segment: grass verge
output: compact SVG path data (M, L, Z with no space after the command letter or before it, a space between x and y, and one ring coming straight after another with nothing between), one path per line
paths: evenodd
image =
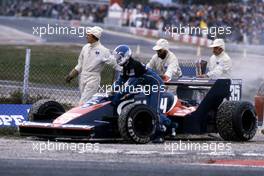
M19 133L17 127L1 127L0 130L0 136L6 136L19 137Z
M0 80L16 81L23 82L24 66L25 62L26 48L31 48L30 72L29 81L31 83L43 84L62 87L78 87L78 80L76 79L70 84L65 84L65 76L74 68L77 63L78 57L81 50L81 47L73 45L67 46L44 45L28 46L27 45L21 46L15 46L11 45L7 46L0 45ZM113 75L113 70L110 66L106 66L102 72L102 84L106 84L112 81Z

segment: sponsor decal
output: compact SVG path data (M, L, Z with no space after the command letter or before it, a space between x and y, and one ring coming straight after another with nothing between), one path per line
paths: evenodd
M98 56L100 53L100 51L98 50L94 53Z
M0 104L0 127L15 127L23 123L23 122L28 120L28 113L31 106L31 105L10 104Z

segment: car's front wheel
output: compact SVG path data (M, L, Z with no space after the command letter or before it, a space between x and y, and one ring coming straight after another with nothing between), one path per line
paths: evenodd
M130 105L125 106L121 113L118 120L118 126L121 137L125 140L133 143L137 143L141 144L148 143L151 139L155 132L157 127L157 115L150 106L143 104L130 104Z
M33 104L29 112L29 121L38 122L51 122L56 118L65 112L65 110L63 106L59 103L53 100L43 99L44 100L40 100Z

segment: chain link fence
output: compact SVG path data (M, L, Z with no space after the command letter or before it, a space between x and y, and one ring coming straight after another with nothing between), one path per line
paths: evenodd
M23 101L23 88L25 69L25 62L26 50L24 47L20 48L14 47L2 47L2 50L5 50L4 56L1 54L0 67L0 88L0 100L1 104L30 104L40 99L53 99L66 105L73 106L78 103L80 96L78 85L78 79L74 79L69 85L65 81L65 77L77 63L77 59L79 54L79 50L69 52L68 49L44 47L33 47L31 50L29 71L28 88L26 92L27 94L25 101ZM111 66L105 65L105 66L102 72L102 79L101 84L112 84L114 77L114 71Z
M196 64L194 60L179 60L179 65L181 69L183 76L187 76L192 77L196 76Z

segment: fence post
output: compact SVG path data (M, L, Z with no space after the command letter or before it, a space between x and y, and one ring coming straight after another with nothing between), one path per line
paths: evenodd
M28 86L29 82L29 77L30 63L31 49L27 48L26 51L25 65L24 69L24 73L23 88L23 97L22 102L24 105L27 101L28 97L29 85Z
M248 38L246 33L244 33L243 36L243 42L244 46L243 51L243 57L244 59L247 58L247 50Z

